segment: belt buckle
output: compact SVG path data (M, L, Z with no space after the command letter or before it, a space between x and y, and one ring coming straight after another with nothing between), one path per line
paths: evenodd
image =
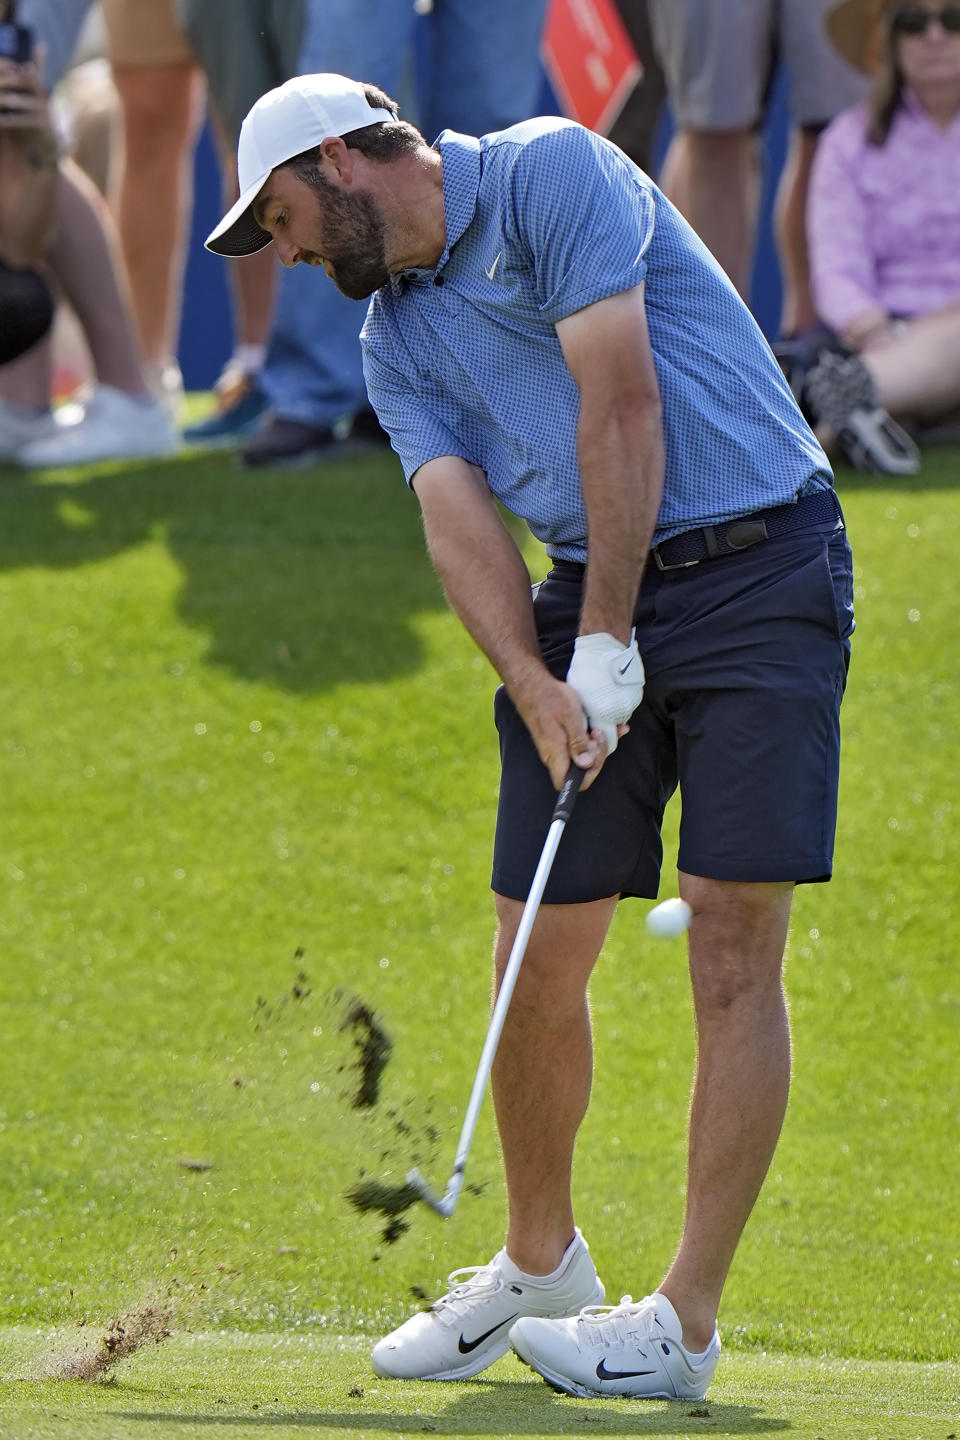
M659 571L664 573L681 569L694 567L701 563L700 558L671 564L664 561L660 554L660 547L659 545L652 548L651 553Z

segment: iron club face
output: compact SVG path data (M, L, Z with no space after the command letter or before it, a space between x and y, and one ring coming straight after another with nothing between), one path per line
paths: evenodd
M443 1217L449 1219L455 1209L463 1184L463 1170L456 1170L449 1180L444 1194L440 1197L417 1168L412 1168L405 1176L406 1185L417 1194L418 1198Z

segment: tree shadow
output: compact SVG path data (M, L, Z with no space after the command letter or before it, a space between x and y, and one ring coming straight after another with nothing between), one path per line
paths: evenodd
M10 470L0 480L0 572L35 566L49 571L79 569L162 538L184 576L176 608L185 625L210 637L206 661L250 681L266 680L291 692L314 693L344 682L372 682L414 670L422 662L423 645L414 622L421 613L444 607L445 600L425 552L418 507L393 456L352 457L320 466L289 471L247 471L233 467L230 457L183 457L168 461L101 468L96 473L30 476Z

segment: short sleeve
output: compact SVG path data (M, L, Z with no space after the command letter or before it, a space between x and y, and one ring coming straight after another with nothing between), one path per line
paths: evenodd
M653 237L655 221L655 191L653 185L620 152L584 128L570 124L538 137L517 151L511 187L518 241L529 249L542 316L554 323L598 300L639 285L647 274L646 253Z
M429 460L446 455L464 455L463 446L430 407L423 394L412 382L407 369L391 362L392 358L377 341L378 328L374 301L361 335L363 367L368 396L382 427L390 436L392 445L400 460L408 485L417 470Z

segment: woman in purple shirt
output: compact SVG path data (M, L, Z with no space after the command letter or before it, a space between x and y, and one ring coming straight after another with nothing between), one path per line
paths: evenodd
M827 31L844 57L876 77L867 102L842 113L823 134L815 161L809 197L808 224L813 290L822 321L861 359L881 407L909 423L930 424L960 409L960 2L948 0L843 0L826 16Z

